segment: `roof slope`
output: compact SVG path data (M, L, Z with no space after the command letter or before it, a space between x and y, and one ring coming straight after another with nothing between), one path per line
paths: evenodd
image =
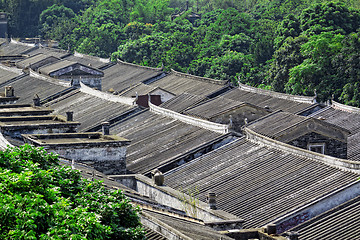
M9 71L6 70L2 68L0 68L0 84L7 82L9 80L19 76L19 74ZM16 92L15 93L16 95Z
M21 55L25 52L35 47L27 45L24 44L20 44L11 42L9 43L5 43L0 46L0 56L10 56Z
M279 98L275 96L261 94L238 89L236 88L222 95L223 97L242 102L250 103L263 108L268 107L270 111L274 111L281 110L286 111L292 113L297 113L302 111L313 106L316 106L316 104L305 103L299 102L292 100Z
M46 105L54 109L57 114L65 115L67 111L73 111L74 120L81 122L81 125L78 127L79 131L85 131L89 130L94 127L101 125L101 123L105 121L109 121L115 118L120 116L131 109L135 109L136 107L108 101L83 93L76 90L57 99Z
M360 114L352 113L332 108L333 107L327 107L320 111L313 113L312 117L321 119L326 122L348 129L350 132L348 139L348 159L355 161L360 161Z
M360 197L357 197L343 204L299 225L288 231L295 231L299 233L299 240L306 240L310 239L325 240L331 239L335 240L348 239L357 239L360 235L360 228L359 224L360 218Z
M199 96L186 93L183 93L167 101L161 105L159 105L163 108L165 108L176 112L181 113L188 108L193 106L207 99L207 98L203 96Z
M340 170L302 157L254 143L242 138L179 167L165 174L165 184L171 187L185 191L198 189L200 200L205 201L206 194L210 191L217 193L217 203L218 208L233 214L245 220L244 227L246 228L263 226L295 208L315 199L340 187L357 180L358 175Z
M33 49L30 49L32 50L26 52L26 54L32 56L36 55L40 53L45 54L48 56L54 56L52 57L62 58L66 56L70 55L70 53L64 50L56 48L44 47L37 47Z
M194 76L173 71L169 75L154 82L150 83L151 86L156 86L178 95L186 92L187 93L196 95L201 96L207 96L213 93L218 91L226 86L228 82Z
M149 111L145 111L124 121L116 125L111 127L111 133L125 137L131 141L131 143L127 149L127 168L135 173L146 173L158 167L172 159L180 156L198 148L203 145L211 142L215 139L223 135L194 126L183 123L179 121L175 120L152 113Z
M63 59L74 62L77 62L87 66L90 66L96 68L100 68L108 65L112 63L107 63L103 61L96 57L85 55L81 56L83 57L78 56L70 55L64 58Z
M129 87L141 82L145 81L160 75L163 73L161 69L150 68L136 65L122 62L118 62L118 63L104 70L104 76L102 80L102 88L105 92L112 88L116 91L120 92L124 90Z
M42 100L63 91L69 88L69 87L53 83L43 80L32 77L31 78L29 75L22 77L11 83L11 85L14 89L16 97L17 96L21 98L16 102L19 104L32 104L34 96L36 93L40 98ZM4 87L2 87L0 91L4 91Z
M205 119L210 119L214 117L232 110L244 105L245 103L229 99L222 97L217 97L202 104L185 111L186 114L198 117Z

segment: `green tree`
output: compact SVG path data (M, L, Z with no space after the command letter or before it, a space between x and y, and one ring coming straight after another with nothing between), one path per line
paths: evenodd
M0 239L143 239L144 234L141 228L137 209L133 207L120 191L112 191L105 189L99 181L91 181L83 179L78 171L59 165L57 156L53 154L47 154L44 149L35 148L29 145L25 145L17 148L9 148L4 151L0 152Z

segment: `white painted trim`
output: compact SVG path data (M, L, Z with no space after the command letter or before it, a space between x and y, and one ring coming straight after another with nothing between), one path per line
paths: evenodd
M87 94L103 99L108 101L113 102L119 103L132 106L137 106L136 102L134 98L125 97L111 94L107 93L97 90L91 88L80 82L80 91Z
M215 123L205 120L181 114L174 111L163 108L155 105L149 102L150 111L160 115L166 116L185 123L202 128L219 133L224 134L228 133L229 131L229 127L228 125Z
M75 57L86 58L92 59L105 63L109 63L111 62L109 57L108 59L107 57L107 59L94 56L92 56L80 53L76 51L75 50L74 55Z
M8 147L15 147L9 142L8 141L5 137L4 137L2 133L0 131L0 149L3 150L4 150Z
M35 44L25 43L17 41L11 38L11 42L10 40L11 43L25 46L33 47L37 46Z
M301 103L306 103L310 104L317 103L314 101L314 97L312 97L293 95L275 92L274 91L266 90L249 86L244 84L239 83L239 89L242 90L249 92L265 95L274 97L276 98L288 100Z
M344 111L352 113L360 114L360 108L354 107L347 105L342 104L334 101L332 101L332 107L335 109Z

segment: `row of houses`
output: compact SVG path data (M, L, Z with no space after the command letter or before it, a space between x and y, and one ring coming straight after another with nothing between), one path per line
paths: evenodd
M142 220L148 232L148 239L356 239L360 230L356 223L360 170L360 110L334 102L324 104L316 102L316 97L294 96L255 88L241 84L234 86L229 82L194 76L174 71L166 72L161 69L140 66L120 61L116 62L91 56L21 42L3 40L0 46L0 90L4 96L0 97L0 127L2 135L0 141L2 147L27 143L43 147L60 155L63 163L80 170L84 177L103 179L106 186L110 188L122 189L132 202L143 207Z

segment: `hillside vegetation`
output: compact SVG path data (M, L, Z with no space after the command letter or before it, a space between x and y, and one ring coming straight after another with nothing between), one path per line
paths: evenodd
M1 0L0 7L10 14L10 32L14 37L35 36L58 40L63 48L103 57L119 58L125 61L148 66L157 67L164 65L167 70L171 68L196 75L225 80L230 80L236 85L238 81L254 86L292 94L311 95L316 91L319 100L324 101L332 98L339 102L360 107L360 52L359 31L360 21L360 0L339 1L335 2L316 0L195 0L189 1L190 8L185 12L185 0L54 0ZM191 23L187 17L194 12L201 14L201 19ZM170 16L175 13L183 13L172 22Z

